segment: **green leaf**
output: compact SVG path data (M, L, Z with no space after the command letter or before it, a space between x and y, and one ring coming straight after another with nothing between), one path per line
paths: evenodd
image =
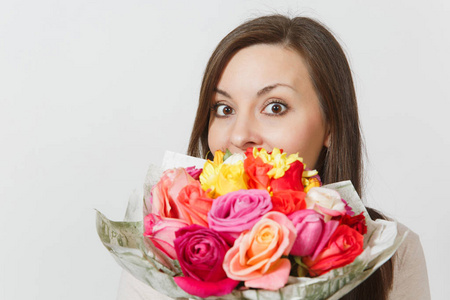
M229 158L232 154L229 150L230 149L226 149L226 151L223 158L224 161Z

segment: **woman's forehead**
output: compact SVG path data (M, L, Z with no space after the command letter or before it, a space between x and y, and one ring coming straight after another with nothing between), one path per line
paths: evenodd
M256 93L262 93L266 90L278 86L286 86L298 91L310 78L307 66L303 58L295 51L280 45L259 44L239 50L228 63L223 71L215 88L216 92L220 92L230 94L237 91L244 91Z

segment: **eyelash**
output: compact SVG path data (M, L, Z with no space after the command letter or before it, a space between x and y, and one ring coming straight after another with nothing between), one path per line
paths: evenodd
M217 102L212 105L211 106L210 110L214 113L215 117L220 118L225 118L228 116L226 115L219 115L217 109L221 106L226 106L230 108L234 111L234 109L230 106L222 102Z
M284 107L284 109L283 111L279 113L267 114L265 115L271 116L278 117L276 116L281 116L288 112L290 108L287 104L287 103L279 99L270 99L268 103L264 105L264 107L262 111L264 111L269 105L274 104L278 104Z

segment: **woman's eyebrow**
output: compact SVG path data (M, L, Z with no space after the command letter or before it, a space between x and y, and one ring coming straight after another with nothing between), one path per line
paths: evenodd
M277 84L270 85L263 88L257 92L257 96L260 96L268 93L274 89L280 86L286 87L291 89L295 91L295 89L291 86L287 84L279 83L275 83ZM218 88L214 88L214 92L215 92L224 96L231 99L232 98L230 94L229 94L225 91Z
M214 88L214 92L215 92L224 96L231 99L232 97L225 91L221 90L217 88Z
M277 84L270 85L263 88L257 92L257 96L260 96L270 92L272 90L276 88L277 87L282 86L287 87L295 91L295 89L289 85L287 84L279 83L275 83Z

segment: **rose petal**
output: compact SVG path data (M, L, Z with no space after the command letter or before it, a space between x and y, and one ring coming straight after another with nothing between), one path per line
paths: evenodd
M315 260L318 255L322 250L328 242L331 236L339 225L339 221L330 220L324 224L323 230L320 242L319 242L315 251L313 255L312 256L312 260Z
M297 237L293 247L290 253L296 256L305 256L313 254L321 237L324 225L323 215L313 210L309 209L305 209L303 210L297 211L287 217L294 223L296 229Z
M173 277L175 283L182 289L189 294L204 298L211 296L222 296L231 293L233 289L237 286L239 282L228 278L215 282L205 282L196 280L192 278L186 277Z
M268 290L277 290L283 287L287 283L290 271L291 265L288 259L283 258L279 260L274 270L258 278L250 280L245 281L245 286L251 288L260 288Z
M157 215L153 214L148 214L144 219L144 229L145 227L144 236L148 237L158 249L162 250L168 256L173 259L177 259L176 253L174 249L174 245L173 242L175 238L175 232L180 229L188 225L185 221L176 219L168 218L163 218Z

